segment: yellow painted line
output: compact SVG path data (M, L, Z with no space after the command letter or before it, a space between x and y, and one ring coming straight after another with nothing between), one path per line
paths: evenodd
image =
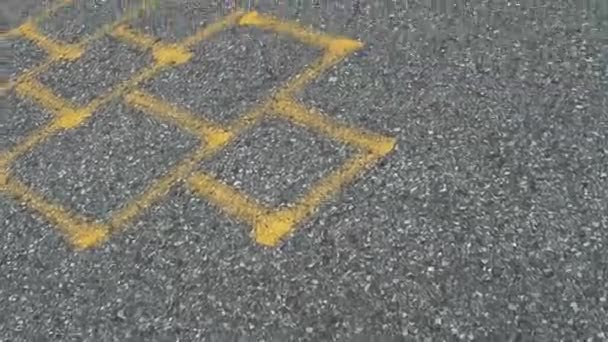
M300 200L291 208L276 210L261 205L247 195L203 172L197 172L188 178L188 184L195 192L209 200L226 213L253 226L252 234L257 243L266 246L276 246L285 236L293 231L298 224L313 214L318 207L347 184L352 182L358 174L374 164L381 156L368 153L366 154L359 154L349 160L340 168L320 181Z
M232 187L224 184L213 177L202 172L197 172L188 179L188 183L193 190L211 201L223 210L229 214L252 225L256 224L260 218L269 214L271 210L258 204L258 203Z
M193 35L186 38L181 41L180 45L185 47L190 48L200 43L201 41L210 39L211 38L218 33L232 26L236 25L237 21L244 13L240 11L235 11L224 17L214 22L209 25L204 27L199 30Z
M71 244L77 249L85 249L94 246L107 239L109 230L106 226L93 222L69 212L60 206L49 202L41 196L30 190L27 186L13 178L8 178L2 189L9 193L15 198L24 202L31 208L42 214L44 218L54 225L58 227L61 232L66 235Z
M113 231L119 230L136 217L144 210L163 197L177 183L187 178L198 166L201 161L211 157L245 129L258 122L266 111L267 106L263 105L249 112L232 124L227 125L227 129L220 128L214 124L194 116L194 114L163 101L141 91L133 91L125 97L125 103L142 110L160 120L172 123L193 134L201 136L202 140L206 141L205 145L186 158L137 198L131 201L111 218L110 223Z
M29 206L38 211L48 220L57 225L62 232L68 236L70 241L75 248L80 249L94 247L106 241L111 230L110 226L91 223L85 219L73 214L58 206L50 203L17 181L8 177L8 165L21 155L59 131L65 129L73 129L84 123L98 107L116 97L146 78L151 76L160 68L156 66L143 69L138 75L126 81L120 86L116 87L105 96L94 101L86 107L75 109L67 105L61 108L57 108L55 120L43 128L32 132L29 136L0 158L0 184L4 184L1 188L14 196L27 202ZM157 190L142 196L138 203L134 202L110 222L117 223L133 216L135 206L141 208L163 193L162 189L169 181L162 180L156 185ZM58 105L48 98L43 98L41 102L48 104ZM180 178L181 174L178 171L174 177Z
M138 10L133 10L124 15L122 18L115 22L104 25L90 36L86 36L83 40L75 44L69 44L57 41L41 33L37 23L41 20L35 19L26 20L22 25L15 29L15 33L33 42L50 55L52 59L76 60L83 54L87 46L90 42L98 39L112 31L116 27L122 25L133 18L138 12ZM72 3L72 0L68 0L60 3L40 18L43 18L53 13L58 9L66 6ZM146 1L144 1L139 11L146 9Z
M168 66L172 66L186 63L192 58L193 54L185 47L181 45L175 44L154 44L152 52L154 58L158 64Z
M55 59L59 59L74 60L79 58L85 50L80 45L70 45L57 42L42 34L33 20L29 20L17 28L20 35L33 42Z
M233 136L229 131L225 130L211 122L202 118L198 118L195 114L163 101L157 99L151 95L141 91L135 91L126 95L125 100L128 104L146 111L161 120L172 122L194 135L207 142L207 145L216 146L222 146Z
M167 65L174 65L183 64L190 60L192 56L190 48L204 40L209 39L221 31L235 25L236 21L242 14L241 12L234 12L209 25L202 28L193 35L185 38L179 43L164 43L155 38L132 29L124 24L117 25L111 34L116 38L142 49L152 49L153 56L158 64Z
M16 88L21 84L29 82L36 79L38 75L48 70L54 61L54 60L50 58L36 66L23 72L16 80L12 85L11 89Z
M261 14L255 10L247 13L239 18L238 23L241 26L253 26L263 30L273 31L278 33L287 35L304 43L305 44L324 49L334 55L346 55L362 47L362 43L346 37L336 36L321 32L316 31L312 29L291 21L284 21L278 18L268 15Z
M86 47L90 42L101 37L109 32L116 26L122 25L129 20L133 18L137 11L130 12L118 21L105 25L94 33L76 44L68 44L61 42L55 41L41 33L38 27L37 23L54 13L58 10L73 3L73 0L62 0L50 7L40 16L26 20L23 24L7 33L7 36L21 36L33 42L48 54L50 58L40 66L28 71L25 76L29 78L33 78L48 69L50 65L60 59L70 60L74 60L78 58L83 54ZM142 9L146 9L146 0L142 5Z
M330 53L326 53L318 58L307 68L301 73L292 78L279 92L278 96L283 98L293 96L302 90L312 81L317 78L332 66L340 62L346 55L334 55Z
M60 128L56 126L54 121L51 121L50 123L32 132L23 139L16 145L4 153L0 154L0 166L5 165L6 167L21 155L25 153L38 144L45 140L52 135L58 132Z
M217 151L217 149L212 149L200 148L182 161L169 172L154 184L141 195L131 201L122 209L113 216L110 221L113 231L117 231L123 227L129 222L135 218L144 210L166 195L175 184L184 179L197 167L199 162L203 159Z
M312 129L336 140L353 145L365 151L369 151L376 154L381 155L387 154L394 148L396 141L395 139L359 129L357 129L340 124L331 119L314 108L307 108L300 104L296 101L288 98L280 98L274 102L274 112L278 115L307 128Z
M135 88L138 84L152 77L165 67L154 64L154 65L140 69L136 74L129 79L121 83L113 88L105 95L97 98L91 101L86 107L86 111L93 112L103 105L121 96L127 92L131 89Z
M16 91L21 95L34 100L44 109L48 110L55 115L55 119L47 125L32 132L17 145L0 157L0 160L12 161L49 137L64 129L72 129L77 127L84 123L94 112L98 108L102 105L121 95L125 91L136 86L139 82L152 76L159 69L154 66L150 68L145 68L135 76L114 88L105 96L94 100L88 105L82 108L77 108L53 93L46 87L34 80L26 78L17 84Z
M56 12L60 9L73 3L73 0L63 0L59 1L55 1L51 6L47 6L47 8L36 16L31 16L25 19L24 22L31 21L36 24L47 18ZM17 37L20 35L19 28L20 27L16 27L1 34L0 35L0 39L3 39L11 37Z
M287 83L280 93L283 96L289 96L301 90L311 81L316 78L332 66L338 63L350 54L362 48L364 43L346 37L338 36L316 31L310 28L294 22L284 21L278 18L253 11L245 14L239 18L238 25L243 26L250 26L284 35L289 36L305 44L319 48L323 50L323 54L316 60L305 70Z
M74 110L74 107L68 102L54 93L47 87L46 87L33 78L25 78L18 82L15 88L16 92L22 97L29 98L37 102L42 107L48 110L52 113L57 113L67 109Z
M284 236L292 232L299 223L314 213L317 208L325 201L329 199L347 184L352 182L359 173L371 166L379 157L372 154L362 154L352 158L339 169L317 183L307 194L302 200L298 201L294 207L278 211L258 221L254 228L255 239L259 243L266 246L276 246Z
M166 195L175 184L181 180L186 178L189 173L197 166L197 162L208 152L203 149L199 149L194 154L181 162L166 175L156 182L140 196L130 202L112 217L110 221L113 231L119 230L129 222L135 218L144 210Z
M197 172L189 178L188 183L192 189L212 202L227 213L253 226L252 232L257 243L267 246L276 246L283 238L294 230L297 225L308 217L325 201L329 199L347 184L352 182L359 173L372 166L377 161L394 149L396 142L394 138L384 136L363 130L351 128L337 123L316 110L306 108L291 98L285 90L291 91L295 88L291 82L292 89L284 88L278 91L278 95L271 97L270 106L263 109L265 111L271 110L274 114L342 142L353 145L364 152L351 158L341 167L320 181L300 200L292 208L273 210L261 205L241 192L225 184L202 172ZM310 79L314 78L330 62L336 61L333 56L331 59L322 58L317 68L311 68Z
M188 179L188 185L196 192L209 200L226 213L236 218L249 224L254 227L252 232L257 242L264 245L273 246L277 244L281 237L290 232L296 224L295 215L284 215L287 212L275 211L265 206L259 204L248 196L232 187L225 184L215 179L214 177L203 172L197 172ZM269 237L274 234L279 237L275 240L271 241Z

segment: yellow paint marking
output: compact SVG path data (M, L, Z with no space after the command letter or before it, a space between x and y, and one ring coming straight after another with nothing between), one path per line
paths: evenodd
M0 187L26 203L59 228L76 248L89 248L106 241L112 232L120 229L167 193L177 183L184 180L198 193L206 197L229 213L251 224L255 240L262 245L275 246L303 220L314 213L317 207L363 170L391 151L395 145L394 139L341 125L313 109L306 108L293 99L293 95L322 73L362 46L360 42L346 38L319 33L296 23L287 22L255 12L245 13L236 11L177 43L164 43L133 30L125 24L134 13L130 13L120 20L105 26L77 44L67 44L53 41L40 33L35 20L29 20L14 31L37 44L51 56L44 64L29 71L15 83L18 94L35 99L41 106L55 113L55 119L44 127L33 132L12 149L0 156ZM98 224L49 202L9 176L9 166L18 157L60 130L78 128L101 106L125 94L125 103L143 110L160 120L170 122L201 138L205 143L152 185L142 194L129 202L112 216L107 224ZM146 92L132 90L140 83L168 67L188 62L193 56L189 48L236 24L243 26L251 26L290 36L304 43L324 49L323 55L302 73L288 82L268 100L228 125L219 125L198 117L188 111L155 98ZM340 141L354 145L364 152L352 158L344 165L319 182L301 199L287 209L274 209L261 205L237 190L201 172L192 174L202 160L213 155L243 131L263 118L266 113L274 114ZM48 69L50 65L60 59L72 60L81 57L89 43L108 32L130 45L152 51L155 62L113 88L106 94L93 100L83 108L77 108L35 80L38 74Z
M279 98L274 104L274 110L277 115L284 117L298 124L322 133L336 140L348 143L354 145L363 150L366 150L379 155L384 155L390 152L394 147L396 142L395 139L338 124L326 116L314 109L305 107L294 100L285 98Z
M104 226L100 226L98 227L93 227L81 228L77 230L73 231L69 237L71 243L76 249L81 250L87 249L99 246L108 240L110 234L110 230Z
M32 19L22 24L18 29L19 34L25 38L33 42L50 55L56 59L74 60L79 58L83 54L84 50L81 46L64 44L54 41L48 37L39 32L37 25Z
M188 131L192 134L197 136L208 143L208 145L217 146L223 146L233 135L229 132L204 119L196 117L194 114L163 101L157 99L151 95L140 91L134 91L125 96L125 100L128 104L146 111L159 119L171 122Z
M72 105L55 94L47 87L46 87L34 79L30 78L24 78L18 82L15 89L18 94L24 97L28 97L34 100L42 107L54 113L57 113L66 109L75 110Z
M203 172L197 172L188 179L189 186L200 195L208 199L228 214L251 225L256 242L266 246L276 246L284 236L292 232L297 225L315 212L320 205L347 184L353 181L357 174L369 167L382 156L377 155L369 154L359 154L352 158L339 169L320 181L300 200L292 208L274 210L260 204L243 193Z
M256 124L270 111L271 107L271 101L269 100L264 102L260 105L258 105L235 122L229 124L230 130L233 134L235 136L246 129Z
M151 49L156 42L155 38L138 32L125 24L117 25L111 33L112 36L126 43L137 47L143 50Z
M40 74L48 70L54 61L51 57L45 61L41 64L25 71L24 73L19 76L13 84L13 88L16 88L19 84L33 81L36 82L36 77Z
M238 19L238 24L242 26L251 26L289 36L296 39L305 44L323 49L323 54L316 60L302 73L291 80L280 90L279 95L283 96L290 96L304 88L308 83L349 55L363 47L363 43L349 38L322 33L294 22L286 22L274 17L253 11L245 14Z
M188 183L194 191L207 198L229 214L252 225L254 225L263 217L270 213L271 209L262 206L242 193L231 187L217 180L213 177L202 172L197 172L188 179Z
M192 53L181 45L175 44L166 44L161 42L157 42L154 38L144 35L124 27L126 25L120 25L113 33L114 37L132 45L136 46L143 50L152 49L152 54L156 62L155 67L162 67L183 64L189 61L192 57Z
M284 211L278 211L270 213L269 215L260 217L255 224L253 229L253 233L255 241L260 244L269 247L273 247L277 245L282 238L293 231L298 222L295 219L295 215L290 211L286 210Z
M357 174L367 167L371 166L378 157L372 154L365 154L356 156L352 158L338 170L323 179L311 189L303 199L299 201L293 208L285 209L276 212L262 220L258 221L254 229L256 241L262 245L271 246L276 246L284 236L292 231L298 223L314 213L317 208L326 200L336 193L345 185L353 181Z
M202 28L193 35L186 38L182 40L180 45L185 47L190 48L200 43L201 41L209 39L218 33L236 24L238 20L244 13L240 11L235 11L213 23L209 25Z
M185 159L166 175L159 180L140 196L130 202L126 206L113 216L110 222L113 231L118 230L136 217L144 210L163 197L177 183L187 178L195 169L201 161L212 156L243 130L259 121L268 106L264 105L253 110L229 126L229 130L220 128L209 122L194 116L194 114L167 103L141 91L133 91L125 97L125 103L145 111L160 120L170 122L177 125L183 129L201 137L207 143Z
M73 0L61 1L57 6L52 8L39 18L26 20L22 25L17 28L15 32L36 44L50 55L52 60L57 60L61 59L73 61L81 57L85 50L85 48L91 41L96 40L111 31L116 27L120 26L130 20L138 13L138 10L132 10L128 12L119 20L113 23L107 24L103 26L91 35L87 37L75 44L69 44L53 40L49 37L41 33L38 27L37 23L60 8L64 7L72 3ZM144 1L139 11L146 9L146 1Z
M290 36L306 44L327 50L331 53L343 55L348 54L360 48L362 43L345 37L335 36L315 31L302 25L292 22L283 21L277 18L267 15L260 14L256 10L245 14L238 20L238 24L242 26L253 26L263 30L272 31Z
M141 69L138 73L127 80L118 85L111 90L106 95L97 98L93 100L86 106L84 110L91 113L95 112L98 108L106 104L116 98L121 96L128 91L133 88L139 83L144 81L152 77L159 71L163 69L163 66L157 65L156 64L150 67L145 67Z
M203 158L212 152L211 150L199 149L192 154L192 155L181 162L166 175L156 182L140 196L130 202L122 209L111 218L110 224L112 227L113 231L118 230L139 215L143 211L161 198L165 196L176 183L186 178Z
M357 174L362 171L371 166L381 156L369 154L362 154L352 157L340 168L318 182L296 206L292 211L294 219L298 221L311 214L314 208L318 207L323 201L339 190L345 185L353 181Z
M92 115L92 112L86 109L80 109L76 110L68 109L63 110L60 112L58 117L54 123L58 128L65 129L73 129L79 126Z
M0 155L0 159L3 165L8 165L21 155L25 153L38 144L45 140L52 135L59 131L59 127L55 125L54 121L51 121L50 123L30 133L30 134L20 141L20 143L14 146L9 150Z
M55 95L46 87L34 80L23 76L21 81L17 83L16 91L21 95L33 99L39 103L43 108L48 110L57 117L47 125L32 132L17 145L3 155L1 160L5 160L11 162L62 129L72 129L76 128L82 124L102 105L117 97L143 80L153 76L161 67L153 66L150 68L145 68L138 74L129 80L114 88L105 96L93 100L90 104L83 108L76 108L66 101Z
M166 45L160 44L156 44L153 48L153 55L157 63L164 65L176 65L183 64L189 61L193 54L185 48L179 45L175 44Z
M41 196L27 188L27 186L13 178L9 178L3 188L15 198L22 201L26 202L28 206L42 214L46 220L58 227L63 234L66 235L72 245L77 249L86 249L97 245L103 242L107 239L109 230L106 226L89 221L86 219L75 215L69 212L60 206L49 202Z

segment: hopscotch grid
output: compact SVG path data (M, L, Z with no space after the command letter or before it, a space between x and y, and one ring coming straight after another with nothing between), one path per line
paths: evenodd
M34 24L40 20L29 20L15 31L47 51L49 56L46 62L19 78L15 87L19 95L33 99L44 108L53 112L55 116L51 123L26 137L17 147L0 156L0 189L10 194L41 214L63 232L75 248L82 249L98 246L167 194L173 186L182 181L196 193L207 199L229 214L250 224L254 240L264 246L275 246L298 225L317 210L319 206L365 170L387 155L395 146L395 139L341 124L318 111L300 104L295 98L295 94L320 75L360 48L362 44L353 40L314 31L297 23L285 21L256 12L235 11L176 43L169 43L134 30L123 19L107 25L97 33L79 43L68 45L45 39ZM10 164L17 158L60 131L80 127L99 107L120 96L125 103L161 121L169 122L198 137L202 144L151 185L142 193L126 203L114 213L106 223L76 214L48 200L9 175ZM252 27L290 37L304 44L322 49L324 53L307 68L287 82L259 105L227 124L220 124L200 118L193 113L136 88L140 83L153 77L165 69L188 62L193 56L192 50L195 45L211 38L221 31L235 26ZM264 117L276 117L312 130L339 142L355 147L358 151L345 163L315 184L298 200L285 208L270 208L232 187L198 169L200 162L213 156L249 128L260 122ZM153 52L154 62L114 88L107 94L91 101L88 105L78 108L55 94L48 88L35 81L35 77L57 60L73 60L79 58L90 42L107 34L140 50ZM73 0L63 0L63 5L70 4Z

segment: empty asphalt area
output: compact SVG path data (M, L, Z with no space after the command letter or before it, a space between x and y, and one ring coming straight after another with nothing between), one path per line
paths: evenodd
M3 0L0 5L2 25L2 103L0 121L0 341L607 341L608 334L608 5L598 1L579 6L561 1L424 1L299 2L248 1L228 9L225 1Z

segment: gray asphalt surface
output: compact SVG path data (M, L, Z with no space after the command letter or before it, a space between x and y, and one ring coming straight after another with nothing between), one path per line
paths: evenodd
M251 240L248 227L181 186L102 247L82 252L72 250L54 226L4 193L0 193L0 341L350 341L382 335L395 341L607 341L608 329L608 11L586 14L561 1L530 2L474 1L465 9L446 13L423 2L405 1L388 11L372 10L364 0L355 15L351 3L298 10L294 7L258 4L258 10L301 21L322 30L361 39L367 46L330 70L298 95L300 100L343 122L399 138L395 152L324 205L276 249L262 248ZM12 170L22 181L75 212L103 218L141 191L195 145L196 140L185 132L116 102L101 108L85 126L59 134L20 158ZM315 57L315 49L265 33L240 29L226 32L197 48L201 56L146 83L146 90L219 121L236 117ZM346 147L289 124L265 120L212 160L200 166L264 202L279 205L290 202L314 181L337 166L351 153ZM40 80L78 104L130 75L148 56L108 38L100 41L79 62L58 64ZM222 14L219 5L193 1L168 2L135 25L166 40L185 36ZM7 150L50 115L10 92L0 120L0 148ZM68 20L59 15L42 25L49 35L69 40L89 31L105 18L88 5L80 19ZM34 45L17 39L13 43L12 71L16 75L44 58ZM0 8L12 27L44 7L37 1L5 0Z

